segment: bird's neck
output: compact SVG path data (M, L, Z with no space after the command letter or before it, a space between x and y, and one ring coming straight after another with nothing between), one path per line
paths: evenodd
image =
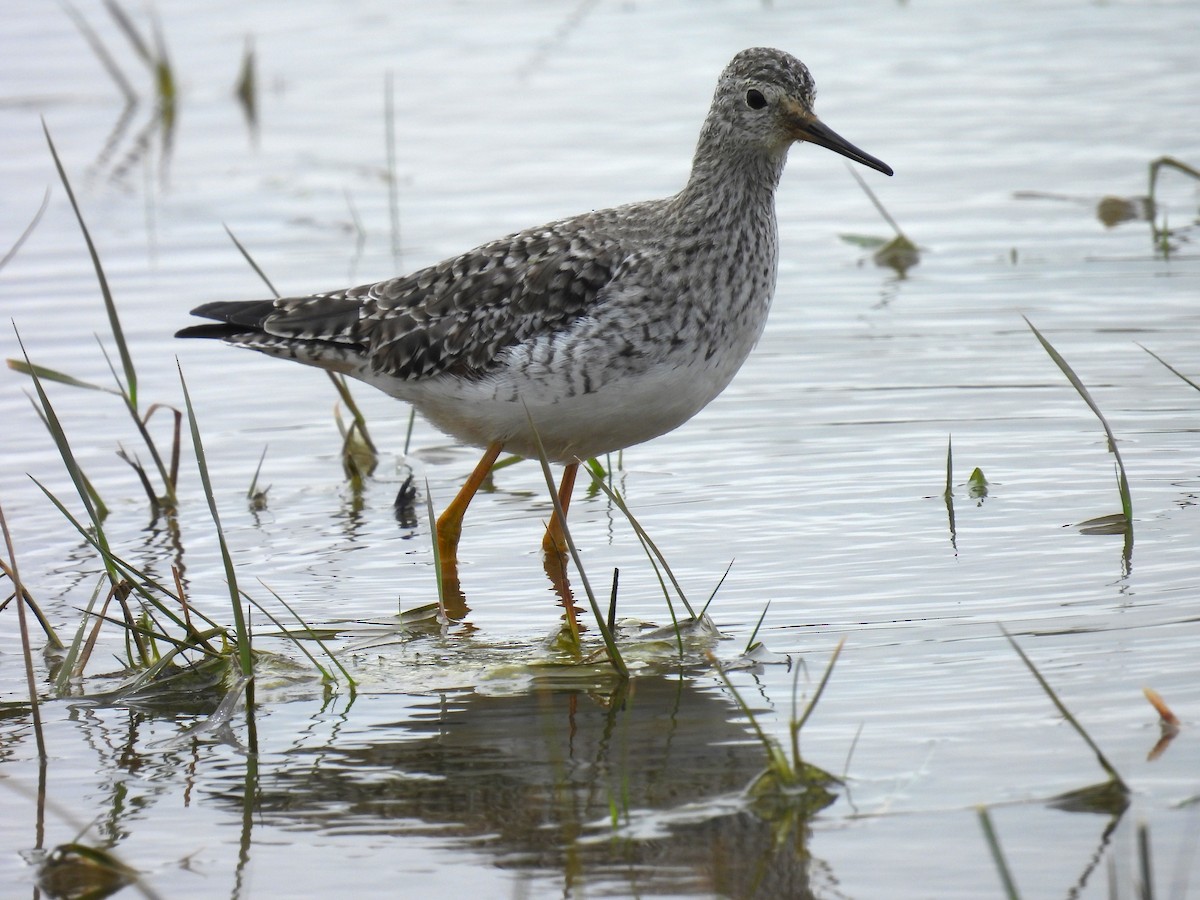
M688 183L675 199L676 204L690 213L692 218L699 218L719 227L725 227L731 218L774 216L774 197L786 160L786 149L776 153L767 153L757 146L752 148L731 146L708 134L702 134Z

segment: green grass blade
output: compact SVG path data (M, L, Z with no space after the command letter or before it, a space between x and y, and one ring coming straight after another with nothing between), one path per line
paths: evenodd
M13 563L12 567L0 560L0 573L8 577L14 584L14 590L11 599L21 596L29 610L33 613L44 633L49 644L56 650L64 650L64 645L47 617L28 590L22 585L18 585L18 574L15 570L15 558L10 547L9 556ZM4 522L3 511L0 507L0 525Z
M1133 517L1131 497L1127 475L1116 439L1109 424L1085 386L1067 362L1033 324L1027 317L1023 317L1038 340L1051 358L1064 374L1100 422L1106 434L1110 451L1114 454L1119 472L1119 490L1123 511L1132 532Z
M221 524L197 421L181 366L177 363L186 406L190 430L203 489L216 530L229 590L242 675L249 676L253 674L253 660L250 637L240 599L235 570Z
M432 541L432 550L435 574L439 618L442 622L447 620L447 607L445 594L446 586L444 582L441 560L440 543L438 538L437 523L437 518L434 511L429 483L426 477L425 482L425 495L427 512Z
M23 361L11 359L7 359L6 363L9 369L31 377L36 372L37 376L44 381L58 383L73 387L102 392L117 396L125 396L120 390L98 385L80 380L61 372L42 366L31 365Z
M98 253L92 240L71 186L52 139L47 126L43 118L43 130L58 172L80 227L90 255L104 301L111 329L125 373L127 391L133 406L137 408L137 374L123 332L116 308Z
M167 504L174 508L176 497L176 478L178 466L179 438L179 428L182 417L178 410L172 410L176 417L174 452L175 460L173 471L169 472L153 439L149 432L147 424L155 409L161 408L160 404L153 405L144 416L140 413L132 396L126 393L118 391L136 428L146 445L164 486L164 493ZM120 382L107 351L101 343L100 350L116 381L119 386ZM153 506L157 509L160 500L148 486L147 491Z
M137 102L138 94L117 64L95 31L69 3L63 2L62 6L66 12L88 43L93 52L123 94L127 107Z
M898 237L905 237L897 222L892 217L855 167L847 164L846 167L856 180L861 188L871 201L879 213L892 228Z
M699 616L701 619L705 616L709 607L727 578L731 571L734 561L732 558L729 564L702 607Z
M9 575L13 584L13 595L17 608L23 660L25 665L26 685L29 697L32 724L35 736L39 759L44 764L48 757L42 726L37 679L35 673L26 613L26 591L21 580L15 550L3 510L0 506L0 525L9 562L4 567L5 573Z
M1076 731L1094 753L1099 764L1119 788L1128 794L1128 788L1116 769L1109 761L1100 748L1078 722L1036 667L1008 631L1001 625L1000 630L1063 717Z
M697 615L688 600L682 588L661 551L654 542L629 509L622 497L608 486L602 476L597 475L595 471L589 467L585 467L592 479L594 484L613 502L627 519L635 531L650 549L662 566L690 617L696 619Z
M944 490L944 496L951 499L953 495L953 466L952 443L952 436L948 436L947 452L946 457L946 472Z
M97 581L97 585L91 596L70 644L67 648L58 669L58 673L53 682L53 689L56 697L67 697L71 690L71 683L77 663L83 648L87 624L91 618L96 604L99 600L105 580L102 578Z
M94 505L97 516L101 522L106 519L109 511L98 492L83 472L80 472L84 487L92 501ZM49 421L40 406L30 398L34 410L48 432L50 431Z
M984 832L987 843L1004 889L1004 896L1009 900L1020 900L1020 895L1005 859L996 834L986 807L980 806L978 810L979 819Z
M135 592L151 606L170 618L178 626L188 631L192 630L185 619L176 614L160 597L164 597L182 605L182 600L167 588L136 567L115 554L81 523L47 487L35 478L30 476L34 483L77 531L85 541L96 550L111 568L108 573L114 584L123 579L129 582ZM197 609L191 609L192 613L210 626L215 626L215 622Z
M796 774L777 741L762 729L752 711L735 687L715 655L710 651L707 655L709 661L718 676L732 695L736 704L747 718L756 736L766 751L768 758L768 767L784 784L794 782Z
M403 446L403 452L406 457L408 455L415 423L415 408L411 408Z
M126 38L134 49L137 55L147 67L153 69L155 61L149 47L123 9L113 0L104 0L106 8Z
M252 128L257 124L257 111L258 107L257 98L256 56L252 37L247 36L243 52L241 68L235 86L234 92Z
M956 520L953 493L953 469L952 446L952 436L948 436L945 483L943 497L947 510L949 531L952 548L957 552L957 544Z
M771 606L771 601L768 601L765 606L751 634L743 651L744 656L750 654L757 644L756 638L759 631Z
M260 580L260 583L297 621L310 639L314 640L347 681L351 696L355 696L357 683L335 654L320 638L313 630L310 625L303 620L291 605L286 602L279 594ZM251 599L248 595L244 595L248 601L253 603L278 626L283 630L283 626L263 607ZM325 671L303 645L294 641L297 647L308 656L313 663L324 675Z
M1138 346L1167 368L1171 372L1190 386L1196 390L1200 390L1200 385L1188 378L1155 353L1139 343L1135 342Z
M618 675L623 679L627 679L629 675L628 669L618 648L613 634L608 627L606 620L589 582L576 546L570 534L565 514L558 496L556 486L544 448L532 417L526 408L526 414L538 451L538 458L554 508L554 514L562 528L564 538L592 609L593 615L607 650L610 663ZM572 614L568 611L568 618Z
M663 576L663 571L645 538L635 532L643 551L651 565L653 572L666 603L675 633L677 650L681 661L684 657L684 646L680 620L676 612L669 587ZM590 487L594 488L594 481Z
M254 501L260 496L264 496L269 488L263 489L260 493L257 489L258 482L268 449L265 445L257 465L246 495L247 499Z
M18 331L17 339L26 363L29 367L41 407L39 411L48 429L91 522L95 532L96 546L114 586L118 579L100 516L89 492L90 485L84 476L71 448L65 432L39 378L33 368Z
M264 283L270 291L274 297L279 298L281 296L269 278L253 258L245 247L226 224L223 226L228 236L242 255L245 260Z
M378 450L369 433L365 418L354 399L344 376L326 371L329 377L344 404L351 415L353 426L345 431L344 438L343 455L351 454L352 440L360 440L370 460L372 468L378 457Z
M153 66L156 88L164 117L172 117L177 93L173 70L166 44L161 21L155 9L151 5L149 12L155 48Z
M280 635L289 638L297 649L306 656L316 669L320 672L322 681L327 683L335 681L329 671L322 666L311 652L297 639L291 634L284 624L265 607L245 591L240 591L243 600L257 609L273 624L278 628ZM306 629L309 636L315 638L315 635L301 619L300 622L301 626ZM278 599L278 595L274 591L270 592Z
M789 727L793 753L794 767L799 770L802 762L799 750L799 734L802 729L815 710L832 675L835 666L840 656L846 640L844 635L839 641L833 652L815 692L812 698L806 706L804 712L797 719L794 712Z
M37 227L47 208L51 194L49 186L47 187L40 205L33 218L20 235L9 250L0 260L0 271L16 256L21 247Z
M351 438L361 439L371 460L372 466L378 455L378 450L369 433L365 417L351 394L344 377L331 372L326 373L353 419L354 427L343 431L343 460L350 463L350 468L359 469L363 468L353 458ZM245 260L265 284L272 295L278 298L280 294L264 271L257 263L246 248L226 224L225 231ZM410 419L409 434L411 435L412 422Z

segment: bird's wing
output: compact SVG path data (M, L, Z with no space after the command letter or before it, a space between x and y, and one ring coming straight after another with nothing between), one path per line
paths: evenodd
M627 254L618 241L589 235L565 221L512 235L406 276L335 292L277 300L258 326L269 334L283 339L356 345L366 355L373 371L403 379L422 379L448 371L464 375L483 374L504 349L549 331L560 329L586 313Z

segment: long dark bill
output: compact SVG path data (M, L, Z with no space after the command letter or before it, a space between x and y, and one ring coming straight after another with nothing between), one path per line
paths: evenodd
M887 164L863 151L838 134L818 119L814 116L796 127L798 139L824 147L857 162L877 170L889 176L893 175L893 170Z

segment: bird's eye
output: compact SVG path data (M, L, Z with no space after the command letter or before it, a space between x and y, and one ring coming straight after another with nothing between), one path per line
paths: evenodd
M763 109L767 104L767 99L761 92L755 89L749 89L746 94L745 101L748 107L755 110Z

